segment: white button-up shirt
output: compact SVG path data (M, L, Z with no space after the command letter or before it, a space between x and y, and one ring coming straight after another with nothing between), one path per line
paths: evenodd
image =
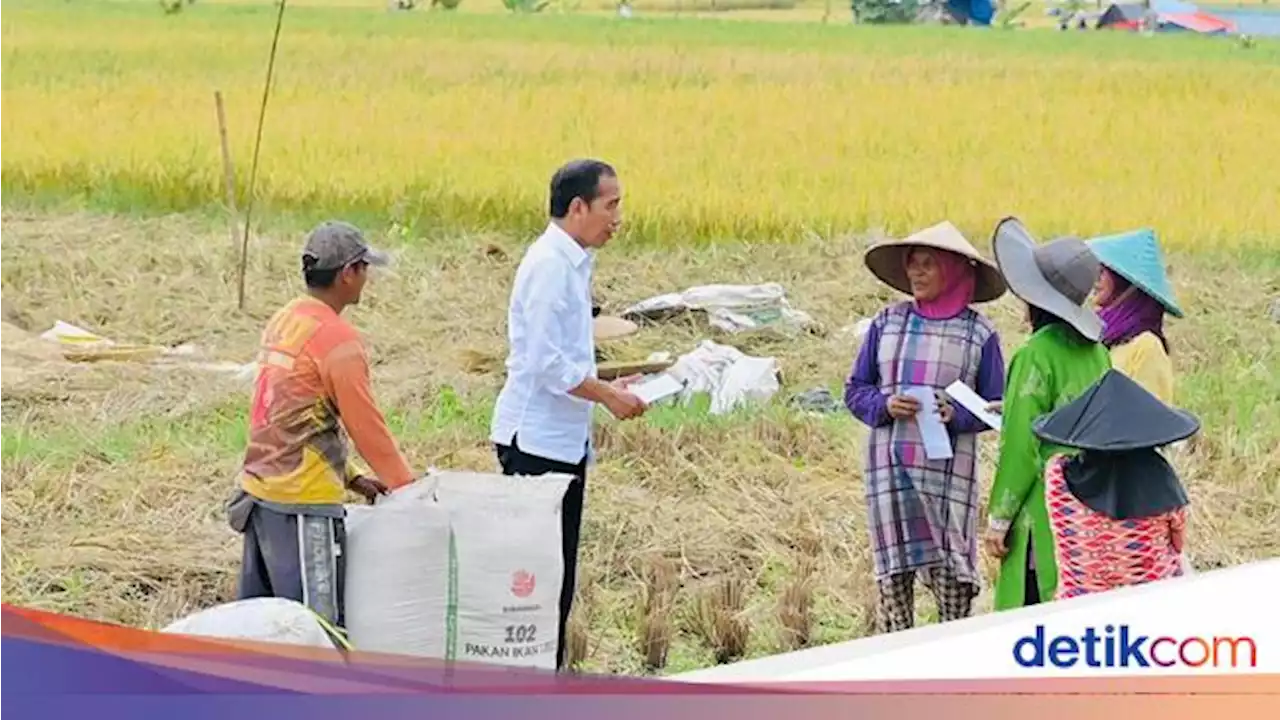
M590 437L594 403L567 393L596 372L591 293L592 255L553 222L527 251L518 268L510 298L508 318L509 353L506 365L507 377L496 403L491 426L491 441L509 446L514 436L521 452L574 465L583 460Z

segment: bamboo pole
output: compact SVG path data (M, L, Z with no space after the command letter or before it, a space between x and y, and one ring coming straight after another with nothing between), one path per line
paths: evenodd
M236 207L234 169L229 147L228 135L223 98L220 90L215 90L214 96L224 174L225 203L229 221L228 225L233 248L237 239L237 211Z

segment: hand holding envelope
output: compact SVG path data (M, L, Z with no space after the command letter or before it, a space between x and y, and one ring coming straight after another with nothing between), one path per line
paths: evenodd
M1002 407L1002 401L989 401L983 398L962 382L957 380L946 388L946 393L981 421L997 431L1001 430L1002 418L1000 414Z
M647 405L651 405L656 402L680 393L684 388L684 384L669 374L664 373L629 386L629 390L635 394Z
M926 457L931 460L944 460L954 457L946 425L954 413L946 398L950 397L983 422L997 431L1001 430L1000 401L990 402L984 399L962 382L956 381L947 387L944 393L938 393L930 387L916 386L906 388L902 395L891 398L891 414L900 419L913 418L917 424L925 450Z
M918 427L926 456L929 460L945 460L954 457L950 441L950 437L942 417L934 389L926 386L913 386L904 389L903 394L915 400L920 409L915 415L915 421Z

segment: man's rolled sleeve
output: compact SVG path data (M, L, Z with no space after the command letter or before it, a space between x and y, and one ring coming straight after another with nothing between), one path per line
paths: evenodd
M565 363L563 369L550 370L549 374L553 379L548 382L548 387L555 392L562 394L567 394L582 384L588 378L588 370L579 366Z

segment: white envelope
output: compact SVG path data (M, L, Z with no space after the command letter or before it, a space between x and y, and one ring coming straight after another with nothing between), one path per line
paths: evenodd
M637 396L647 405L678 394L683 390L684 385L669 374L664 373L632 385L627 389Z
M914 386L905 389L904 394L914 398L919 402L920 408L915 418L925 450L926 458L930 460L944 460L953 458L953 453L948 432L937 409L937 401L932 387Z
M947 387L945 391L948 395L980 420L997 431L1001 430L1002 415L986 411L986 407L989 403L964 383L957 380Z

